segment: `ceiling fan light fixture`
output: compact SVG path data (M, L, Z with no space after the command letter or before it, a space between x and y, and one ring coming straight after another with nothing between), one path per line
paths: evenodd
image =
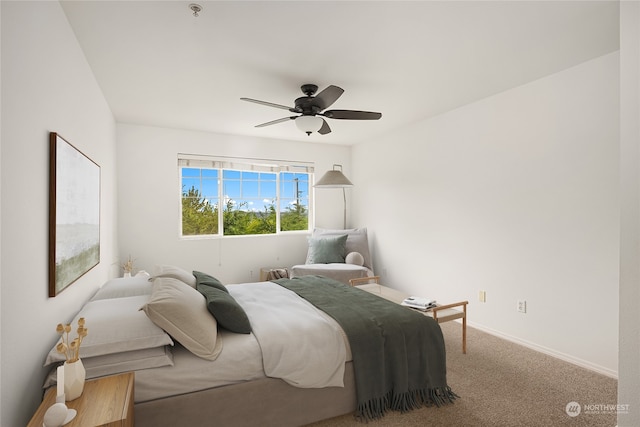
M326 135L332 132L331 128L325 119L358 120L377 120L381 118L382 114L377 112L361 111L357 110L325 110L335 102L344 92L342 88L332 85L328 86L317 95L313 96L317 89L317 85L313 84L305 84L300 87L305 95L294 100L294 107L273 103L250 98L239 98L241 100L276 108L286 110L292 113L301 114L300 116L293 116L285 117L257 125L254 127L259 128L285 122L291 120L295 120L297 127L308 135L315 132L321 135Z
M189 3L189 10L190 8L193 13L194 18L195 17L199 17L199 12L201 12L203 8L202 7L201 5L195 3L191 3L190 5Z
M297 128L309 135L314 132L317 132L322 127L323 123L323 118L316 116L304 115L296 118L295 121Z

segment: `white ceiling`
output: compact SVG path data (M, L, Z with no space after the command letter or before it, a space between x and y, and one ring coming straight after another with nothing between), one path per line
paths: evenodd
M589 1L470 1L185 1L62 1L63 8L109 105L119 122L283 139L342 144L351 144L500 92L618 49L618 3ZM292 106L294 99L302 95L299 86L305 83L316 83L321 89L333 83L346 91L331 108L379 111L384 115L380 121L328 120L333 132L327 135L305 135L290 121L263 128L254 125L292 115L288 111L240 101L241 96ZM196 19L188 6L194 2L204 7Z

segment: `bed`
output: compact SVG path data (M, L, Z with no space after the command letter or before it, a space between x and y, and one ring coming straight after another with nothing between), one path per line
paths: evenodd
M363 421L383 417L386 410L408 410L426 404L447 404L456 397L446 383L444 344L439 326L429 318L397 306L374 295L319 276L311 276L277 281L224 285L206 273L188 273L176 267L161 266L151 282L145 278L116 279L106 283L75 317L85 317L89 333L80 350L89 378L135 370L135 418L137 426L214 425L247 426L298 426L352 412ZM383 333L388 336L369 337L362 329L368 322L340 318L399 308L403 317L398 325L389 326ZM423 343L408 350L394 342L394 335L403 342L413 330L417 331L414 341ZM60 361L53 347L44 365L55 367ZM351 297L358 298L359 304L343 307L335 301L347 301ZM55 383L54 368L44 384L47 388ZM394 370L416 373L400 379ZM386 375L371 375L371 370L379 371L381 366ZM392 345L394 354L384 353ZM383 361L395 360L390 366Z

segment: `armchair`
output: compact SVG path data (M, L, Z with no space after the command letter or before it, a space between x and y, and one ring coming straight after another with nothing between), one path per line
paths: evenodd
M369 248L366 228L339 230L316 228L309 240L309 246L305 264L296 265L291 268L291 278L305 275L322 275L347 284L352 279L374 276Z

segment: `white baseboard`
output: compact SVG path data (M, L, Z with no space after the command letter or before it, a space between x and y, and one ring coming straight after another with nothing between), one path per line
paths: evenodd
M516 337L497 331L479 324L467 321L468 325L489 334L526 347L581 367L618 380L618 372L608 368L562 353Z

